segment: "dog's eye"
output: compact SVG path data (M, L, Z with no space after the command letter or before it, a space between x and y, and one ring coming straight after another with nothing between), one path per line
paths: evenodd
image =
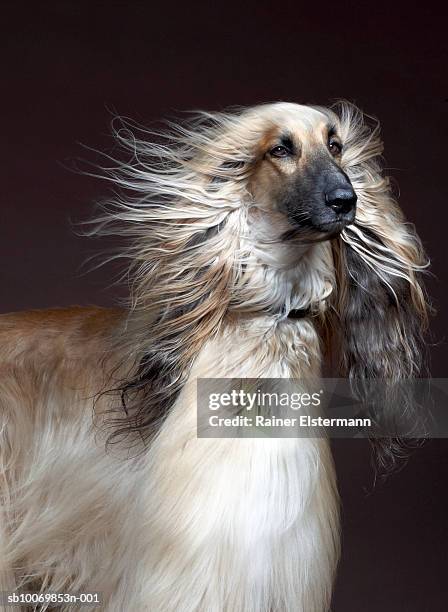
M329 147L330 153L334 156L341 154L342 150L342 144L335 140L331 139L330 140L328 145Z
M269 151L269 154L273 157L282 158L286 157L291 154L290 153L289 149L287 147L280 145L278 145Z

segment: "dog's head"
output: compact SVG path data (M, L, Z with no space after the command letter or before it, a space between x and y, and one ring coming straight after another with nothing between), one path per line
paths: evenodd
M283 238L301 237L310 240L325 240L335 236L355 219L357 196L349 178L343 168L343 157L344 143L338 116L332 112L304 106L284 103L262 107L258 110L247 113L246 122L259 122L262 116L264 125L260 126L260 135L254 153L254 166L250 186L257 210L283 215L285 220Z
M343 103L332 109L278 102L226 113L200 113L189 122L156 135L156 143L147 141L148 133L120 126L115 136L131 152L131 160L110 171L113 180L128 193L114 202L113 214L103 218L105 225L124 222L117 231L134 239L130 250L135 276L133 307L142 316L140 344L132 346L139 366L123 393L144 392L159 417L166 413L202 344L217 333L227 315L243 309L246 314L280 317L287 315L288 309L325 303L322 310L336 350L339 374L356 379L381 378L394 380L418 373L421 359L421 333L426 321L426 306L419 275L426 263L419 239L395 202L381 167L382 146L377 122L369 121L354 105ZM143 422L135 417L135 428L151 427L143 410ZM149 319L156 321L148 337Z

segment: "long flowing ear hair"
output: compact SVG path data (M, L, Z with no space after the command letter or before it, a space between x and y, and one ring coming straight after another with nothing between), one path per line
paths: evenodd
M122 373L110 394L121 399L102 420L111 428L110 442L127 438L130 443L144 441L153 436L180 392L195 358L203 344L219 331L225 314L235 294L233 288L241 282L244 256L240 249L240 237L244 233L246 188L258 132L242 118L241 111L235 110L231 113L198 113L180 125L171 122L163 131L150 131L122 119L113 125L114 136L126 158L122 162L111 156L107 167L103 164L101 177L111 181L116 192L115 197L103 205L104 213L95 222L95 233L123 236L129 246L120 254L130 260L131 295L130 312L123 332L117 340L117 350L126 357L122 360L131 366Z
M401 380L419 376L426 371L424 336L428 320L428 307L422 282L422 273L429 264L413 225L407 222L392 195L388 179L382 173L381 155L383 148L379 135L379 123L368 118L352 104L341 102L334 108L340 120L341 137L344 143L342 166L349 177L358 196L358 205L355 223L346 228L334 243L334 255L338 284L331 323L338 355L340 375L351 379L357 391L368 388L368 380L382 381L375 387L391 388ZM406 442L391 438L371 440L380 469L383 473L393 469L396 457L405 455ZM408 398L408 410L412 403L412 398Z

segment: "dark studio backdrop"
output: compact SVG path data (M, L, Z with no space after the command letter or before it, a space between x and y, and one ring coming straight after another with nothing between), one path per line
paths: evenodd
M117 270L110 266L84 275L81 266L88 256L106 247L101 241L76 237L69 222L89 218L93 202L108 193L106 183L68 171L77 157L99 160L81 148L80 142L101 150L112 148L109 133L110 109L145 123L182 109L212 109L280 100L326 104L344 96L381 120L388 173L394 176L400 188L399 200L409 220L415 223L434 264L428 286L439 315L433 320L432 376L448 376L446 330L448 299L446 265L448 206L446 195L448 135L447 130L448 89L446 81L447 51L444 16L428 4L385 5L339 2L327 5L316 2L228 3L160 2L83 2L62 0L36 3L4 2L1 7L3 27L1 142L1 312L77 304L112 305L127 289L110 286ZM332 608L334 612L446 612L448 593L446 562L448 551L448 440L432 441L414 454L406 468L372 490L373 475L367 441L339 440L333 444L343 508L343 551Z

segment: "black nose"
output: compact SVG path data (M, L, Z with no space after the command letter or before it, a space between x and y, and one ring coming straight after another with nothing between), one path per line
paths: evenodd
M326 203L329 206L336 212L345 214L351 212L355 207L357 201L357 197L353 189L349 188L337 188L327 193L325 197Z

